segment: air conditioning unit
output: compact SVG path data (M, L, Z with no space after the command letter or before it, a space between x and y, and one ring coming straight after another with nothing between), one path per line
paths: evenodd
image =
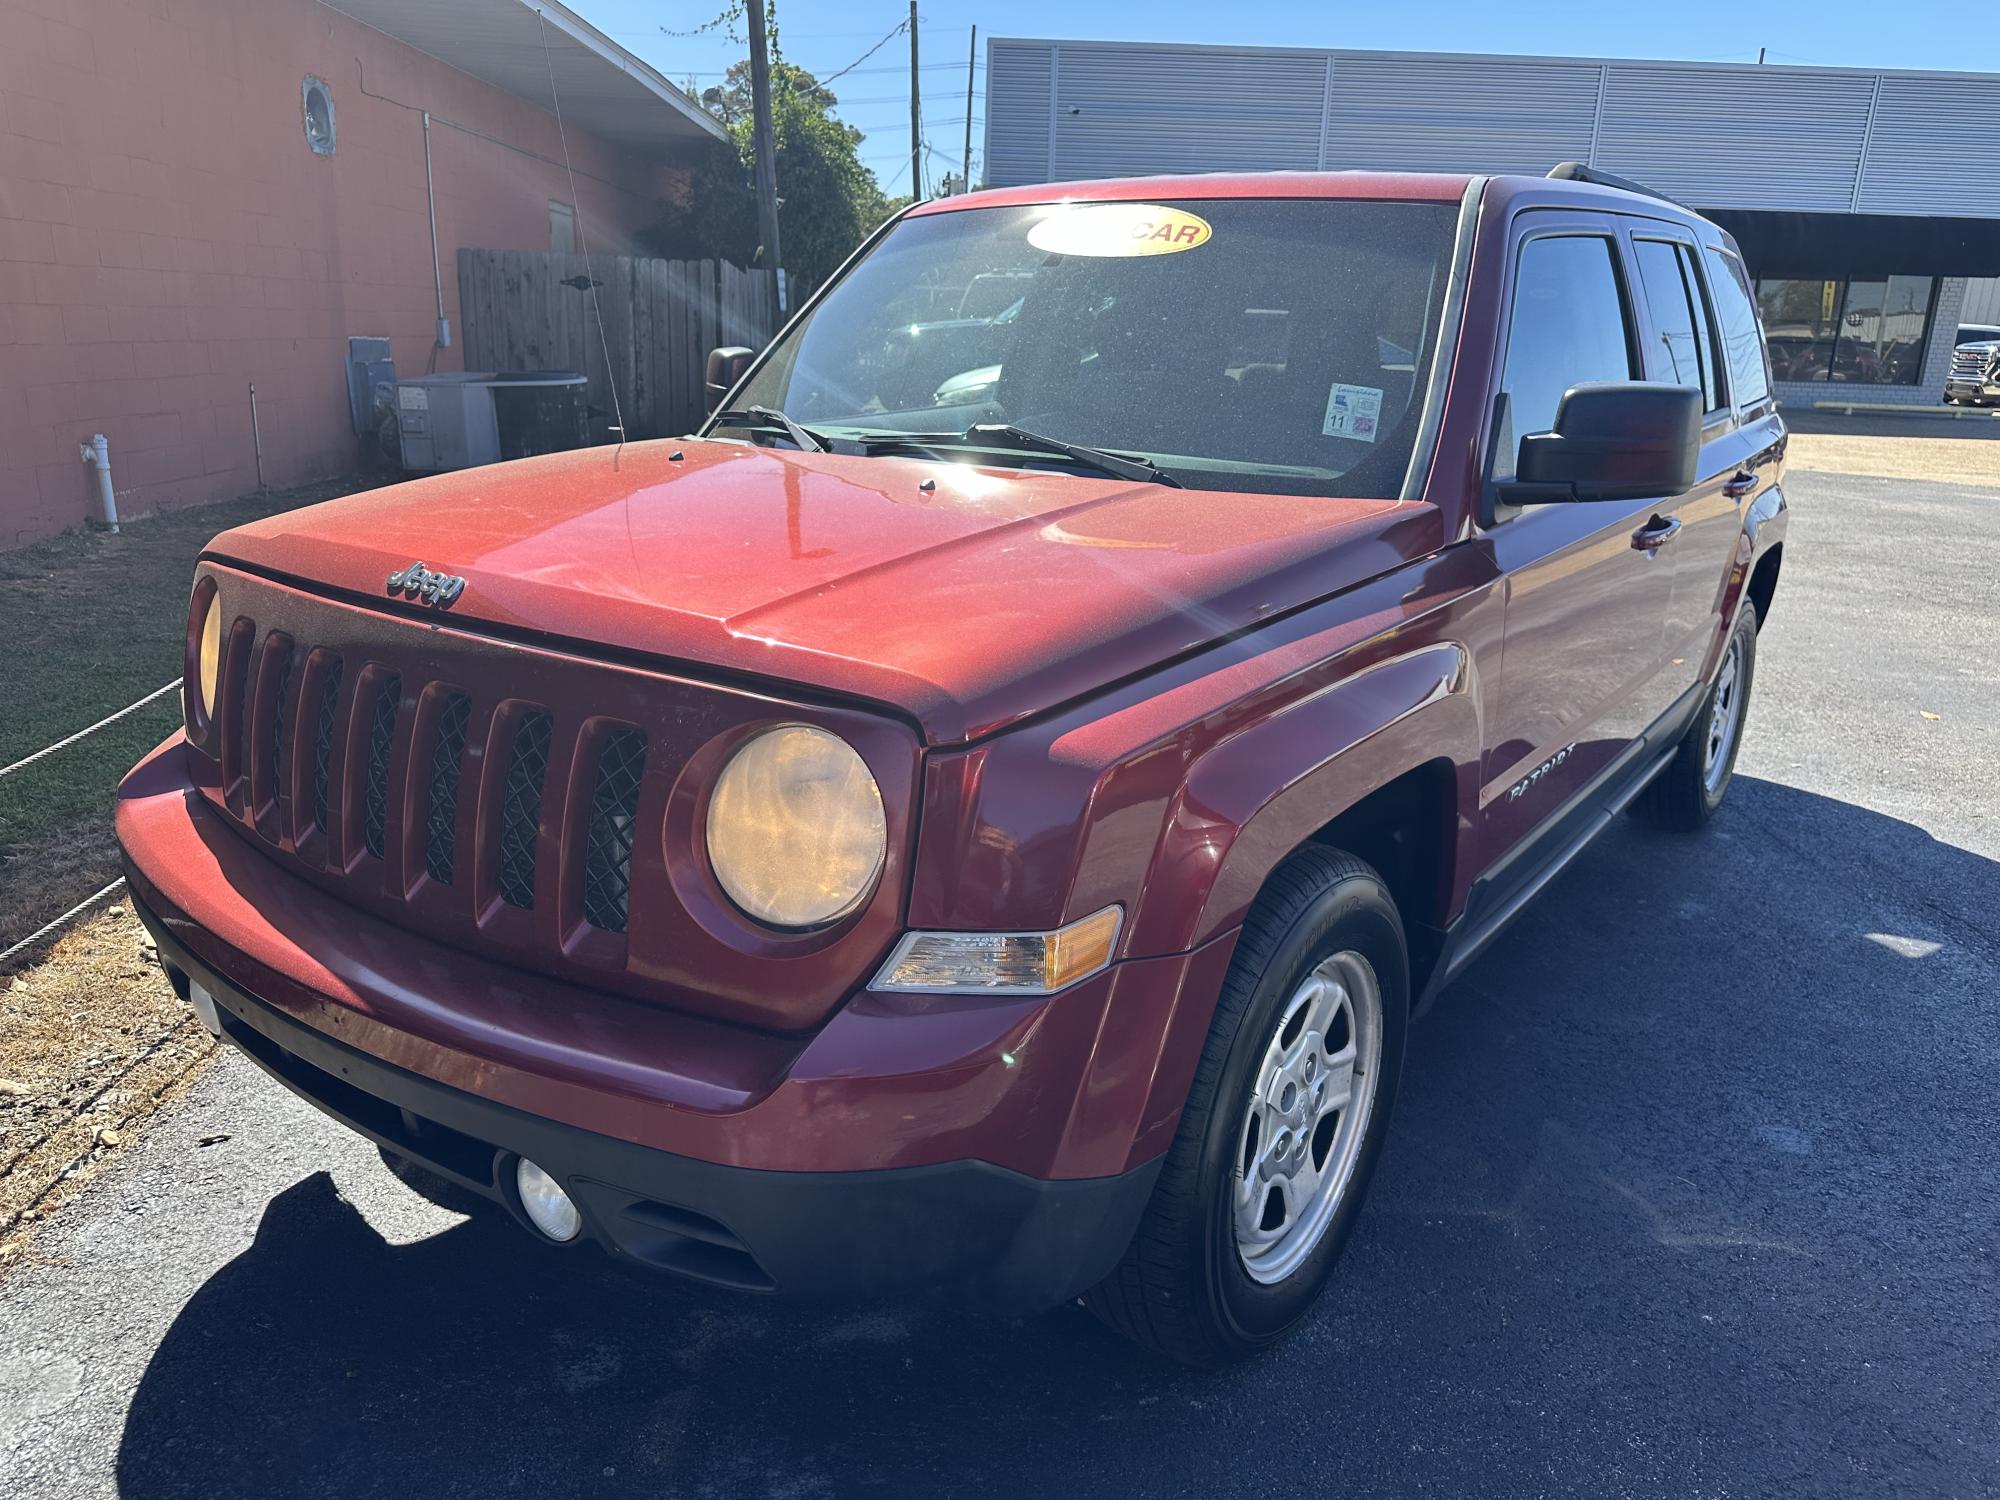
M562 371L450 372L399 380L396 392L403 467L419 473L454 470L584 446L589 440L585 375Z

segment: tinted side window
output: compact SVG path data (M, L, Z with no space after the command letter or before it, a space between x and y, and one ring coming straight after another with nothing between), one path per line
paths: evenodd
M1698 284L1693 281L1679 246L1665 241L1637 239L1634 245L1639 277L1651 316L1654 343L1645 352L1649 379L1701 389L1704 411L1712 411L1720 405L1715 377Z
M1724 405L1727 399L1715 338L1715 311L1703 283L1693 247L1677 243L1676 252L1695 312L1695 329L1704 378L1705 411L1713 411Z
M1503 435L1502 463L1510 467L1518 437L1553 429L1560 400L1569 387L1584 382L1630 380L1633 376L1626 309L1610 238L1580 234L1536 238L1524 242L1520 250L1502 386L1509 399L1510 433Z
M1739 407L1755 406L1770 394L1758 323L1739 265L1730 257L1710 248L1707 252L1711 287L1715 296L1721 332L1732 384Z

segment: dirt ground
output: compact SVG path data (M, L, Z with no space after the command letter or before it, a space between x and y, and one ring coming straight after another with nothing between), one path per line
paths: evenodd
M1787 460L1792 468L1820 472L1993 487L2000 483L2000 413L1958 409L1915 410L1905 413L1858 413L1850 417L1837 412L1788 407L1782 413L1792 436Z
M1861 433L1802 432L1792 435L1787 463L1795 468L1825 472L1892 478L1903 478L1988 487L2000 486L2000 441L1962 438Z
M21 1254L36 1223L58 1209L88 1180L98 1165L128 1141L154 1108L192 1082L216 1046L164 978L150 940L127 903L120 901L60 937L39 966L0 981L0 1267Z

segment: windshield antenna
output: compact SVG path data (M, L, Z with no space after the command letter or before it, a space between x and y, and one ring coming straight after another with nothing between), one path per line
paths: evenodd
M614 468L621 458L626 435L616 377L605 332L597 281L592 271L582 208L570 155L548 41L548 24L545 12L538 7L536 12L540 26L540 38L571 196L578 249L585 260L585 277L596 323L615 423L612 430L618 434L618 446L614 458Z

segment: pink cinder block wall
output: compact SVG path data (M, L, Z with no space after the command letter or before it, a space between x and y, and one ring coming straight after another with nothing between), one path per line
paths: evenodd
M549 200L573 202L553 116L309 0L0 0L0 548L75 526L93 512L93 485L77 444L100 430L109 440L121 513L131 515L243 493L255 485L247 385L256 382L267 482L282 485L354 469L357 462L343 375L349 335L388 335L399 373L423 372L431 357L435 314L420 113L425 108L509 145L433 123L432 144L446 308L455 338L437 368L461 368L455 253L460 246L549 250ZM580 214L592 252L624 253L682 179L676 168L569 129ZM300 89L308 73L329 84L338 122L335 154L316 156L305 140Z

